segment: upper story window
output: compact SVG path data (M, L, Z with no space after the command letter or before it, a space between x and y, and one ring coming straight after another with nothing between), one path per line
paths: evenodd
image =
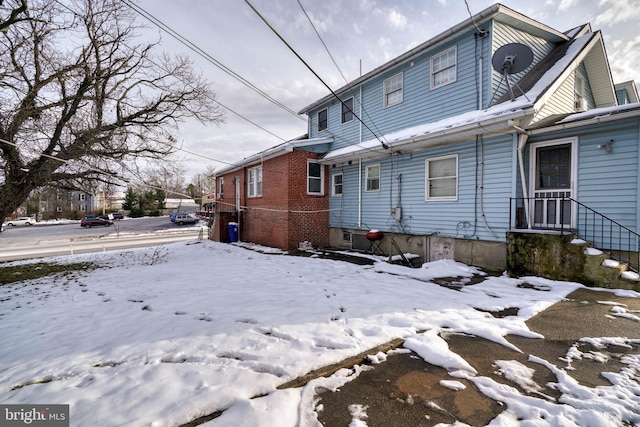
M262 166L258 166L248 170L248 193L249 197L257 197L262 195Z
M219 180L218 186L219 190L219 194L218 198L220 198L223 196L224 188L224 177L220 177Z
M328 109L325 108L317 113L318 125L318 131L322 131L327 129L328 127Z
M426 200L457 200L457 155L452 156L440 157L426 160L426 169L425 173L426 179Z
M332 175L332 196L340 197L343 193L343 173L340 173Z
M456 81L457 67L457 49L455 46L435 56L431 57L431 89L433 89Z
M354 109L354 98L352 97L342 102L341 107L341 123L351 122L354 118L353 107Z
M401 103L403 100L403 73L399 73L383 81L384 103L384 107L388 107L397 104Z
M314 161L308 160L307 187L307 194L318 195L324 195L324 178L323 169L322 165Z
M379 191L380 189L380 164L373 165L367 166L366 171L366 192Z

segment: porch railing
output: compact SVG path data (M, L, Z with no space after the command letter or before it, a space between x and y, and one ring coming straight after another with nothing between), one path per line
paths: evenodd
M555 230L562 234L573 233L579 238L591 243L595 248L604 252L612 258L627 265L628 269L637 273L639 269L640 234L612 219L571 198L560 197L562 198L510 198L510 214L513 229Z
M227 213L232 212L238 212L237 202L236 198L220 198L215 200L216 208L216 212L222 213L223 212Z

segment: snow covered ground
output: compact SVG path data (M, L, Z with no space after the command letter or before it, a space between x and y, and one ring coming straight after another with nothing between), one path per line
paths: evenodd
M431 262L416 270L379 262L370 267L317 258L304 258L252 251L243 247L207 241L195 241L151 248L54 258L47 261L65 262L94 261L103 267L90 272L0 286L0 403L70 403L72 426L177 426L201 416L224 410L223 414L205 426L318 426L315 410L315 387L336 388L356 377L360 369L340 371L330 378L316 379L303 388L276 390L277 386L317 368L332 364L398 337L407 338L406 345L430 363L445 367L453 374L449 386L457 387L456 377L470 377L483 392L506 403L508 409L491 424L508 425L518 418L532 425L605 425L638 423L640 359L626 358L630 368L617 376L612 387L587 388L569 380L558 368L563 405L523 394L475 374L472 366L450 350L438 333L442 328L472 334L509 346L505 334L536 337L523 322L582 285L535 278L490 277L482 283L453 290L430 283L433 278L455 276L468 278L480 272L474 268L450 261ZM506 361L501 368L526 384L528 371ZM519 306L518 316L496 318L478 309L494 311ZM366 426L366 419L356 414L353 419ZM640 297L638 293L623 290L625 296ZM540 418L540 411L551 414L545 421ZM554 369L554 361L540 361Z

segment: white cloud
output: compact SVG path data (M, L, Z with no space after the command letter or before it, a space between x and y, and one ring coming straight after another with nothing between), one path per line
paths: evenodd
M611 25L622 22L633 21L637 21L640 17L640 9L637 4L633 4L630 0L600 0L599 7L604 10L597 17L595 21L595 25Z
M630 80L640 81L640 36L636 36L634 40L614 40L609 46L607 50L613 77L615 83L618 83Z
M407 21L407 18L396 10L392 10L389 16L388 15L388 19L392 27L397 28L402 28L406 25Z
M564 11L577 5L577 0L561 0L559 5L558 7L560 11ZM545 4L553 4L553 2L548 2Z

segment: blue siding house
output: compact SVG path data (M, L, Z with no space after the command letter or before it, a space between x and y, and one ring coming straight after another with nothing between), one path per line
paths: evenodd
M326 152L318 160L328 166L330 246L365 250L371 245L366 234L374 229L384 235L381 247L385 253L407 252L419 255L422 261L451 259L491 269L506 268L508 235L513 230L553 233L571 231L580 237L596 228L582 218L588 214L626 231L613 237L588 236L590 242L604 250L623 250L637 268L640 192L638 165L640 161L640 106L634 81L614 85L601 33L587 24L565 31L556 30L504 6L496 4L353 81L300 111L309 117L308 139L328 141Z

